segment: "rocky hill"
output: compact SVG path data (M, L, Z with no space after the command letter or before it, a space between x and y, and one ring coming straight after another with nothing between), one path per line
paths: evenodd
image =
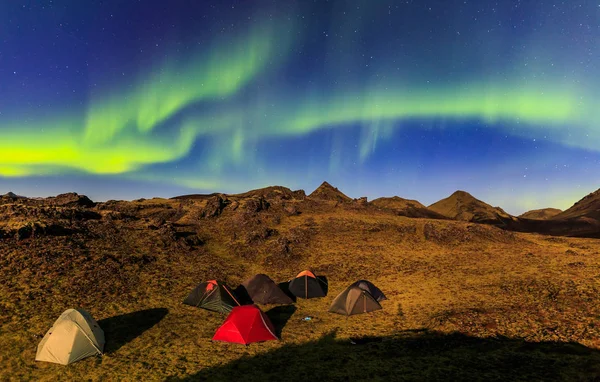
M511 219L511 215L508 214L499 207L494 207L474 197L470 194L464 191L458 190L448 197L437 202L429 206L429 209L452 219L466 221L484 223L495 223L503 219Z
M600 220L600 189L587 195L577 202L570 208L554 216L553 219L562 219L585 218L589 218L597 220Z
M439 213L429 209L418 201L414 200L406 199L396 196L392 197L384 197L375 199L369 203L371 206L392 211L398 215L416 218L448 219L447 217Z
M551 218L562 212L562 210L554 208L545 208L543 209L539 209L528 211L518 216L520 218L539 220L546 220Z
M349 197L336 188L331 185L325 181L316 189L308 197L312 199L317 199L338 202L344 203L345 202L351 202L352 198Z

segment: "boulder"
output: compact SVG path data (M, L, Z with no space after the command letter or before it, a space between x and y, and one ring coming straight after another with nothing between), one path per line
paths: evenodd
M205 207L201 210L201 217L216 217L220 215L225 207L231 202L227 199L220 195L215 195L210 198L207 202Z
M77 194L78 193L66 193L58 195L52 198L48 198L51 204L56 206L71 207L85 207L87 208L95 206L95 203L86 196Z

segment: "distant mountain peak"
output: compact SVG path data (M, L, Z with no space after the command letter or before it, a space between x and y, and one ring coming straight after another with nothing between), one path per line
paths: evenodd
M11 191L10 191L3 195L0 195L0 198L11 199L26 199L26 197L22 196L16 194Z
M343 193L337 188L328 183L329 182L324 181L321 185L310 194L309 197L314 198L320 199L340 201L344 202L348 201L352 201L352 199Z
M462 190L458 190L451 194L450 197L461 198L465 198L476 199L474 196L467 192Z
M499 207L494 207L476 198L466 191L458 190L448 197L441 200L427 207L436 212L453 219L476 222L481 221L491 221L499 219L499 217L508 218L511 216Z
M316 189L322 188L326 188L333 189L338 190L336 189L338 188L334 187L326 181L323 181L319 187Z

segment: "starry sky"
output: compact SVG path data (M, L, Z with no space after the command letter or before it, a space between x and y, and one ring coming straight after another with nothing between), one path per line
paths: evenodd
M545 207L567 208L600 185L600 3L588 0L550 1L429 0L399 1L377 0L318 1L150 0L30 1L0 1L0 193L11 191L28 196L47 196L75 190L97 201L211 192L235 193L276 184L312 192L324 179L352 197L399 196L418 200L428 205L460 189L514 214Z

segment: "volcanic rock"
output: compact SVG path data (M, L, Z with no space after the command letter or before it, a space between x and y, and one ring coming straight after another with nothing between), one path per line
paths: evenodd
M253 197L246 201L244 205L244 210L248 212L258 212L266 210L269 208L270 204L264 197L260 196L258 197Z
M54 197L46 198L48 204L57 206L68 207L87 207L87 208L95 206L95 203L86 196L77 194L78 193L68 193L60 194Z
M201 213L201 217L215 217L220 215L224 208L231 202L227 198L217 194L213 196L208 200L206 205L203 209Z
M368 204L368 200L367 197L361 197L353 200L359 205L363 205L363 206Z

